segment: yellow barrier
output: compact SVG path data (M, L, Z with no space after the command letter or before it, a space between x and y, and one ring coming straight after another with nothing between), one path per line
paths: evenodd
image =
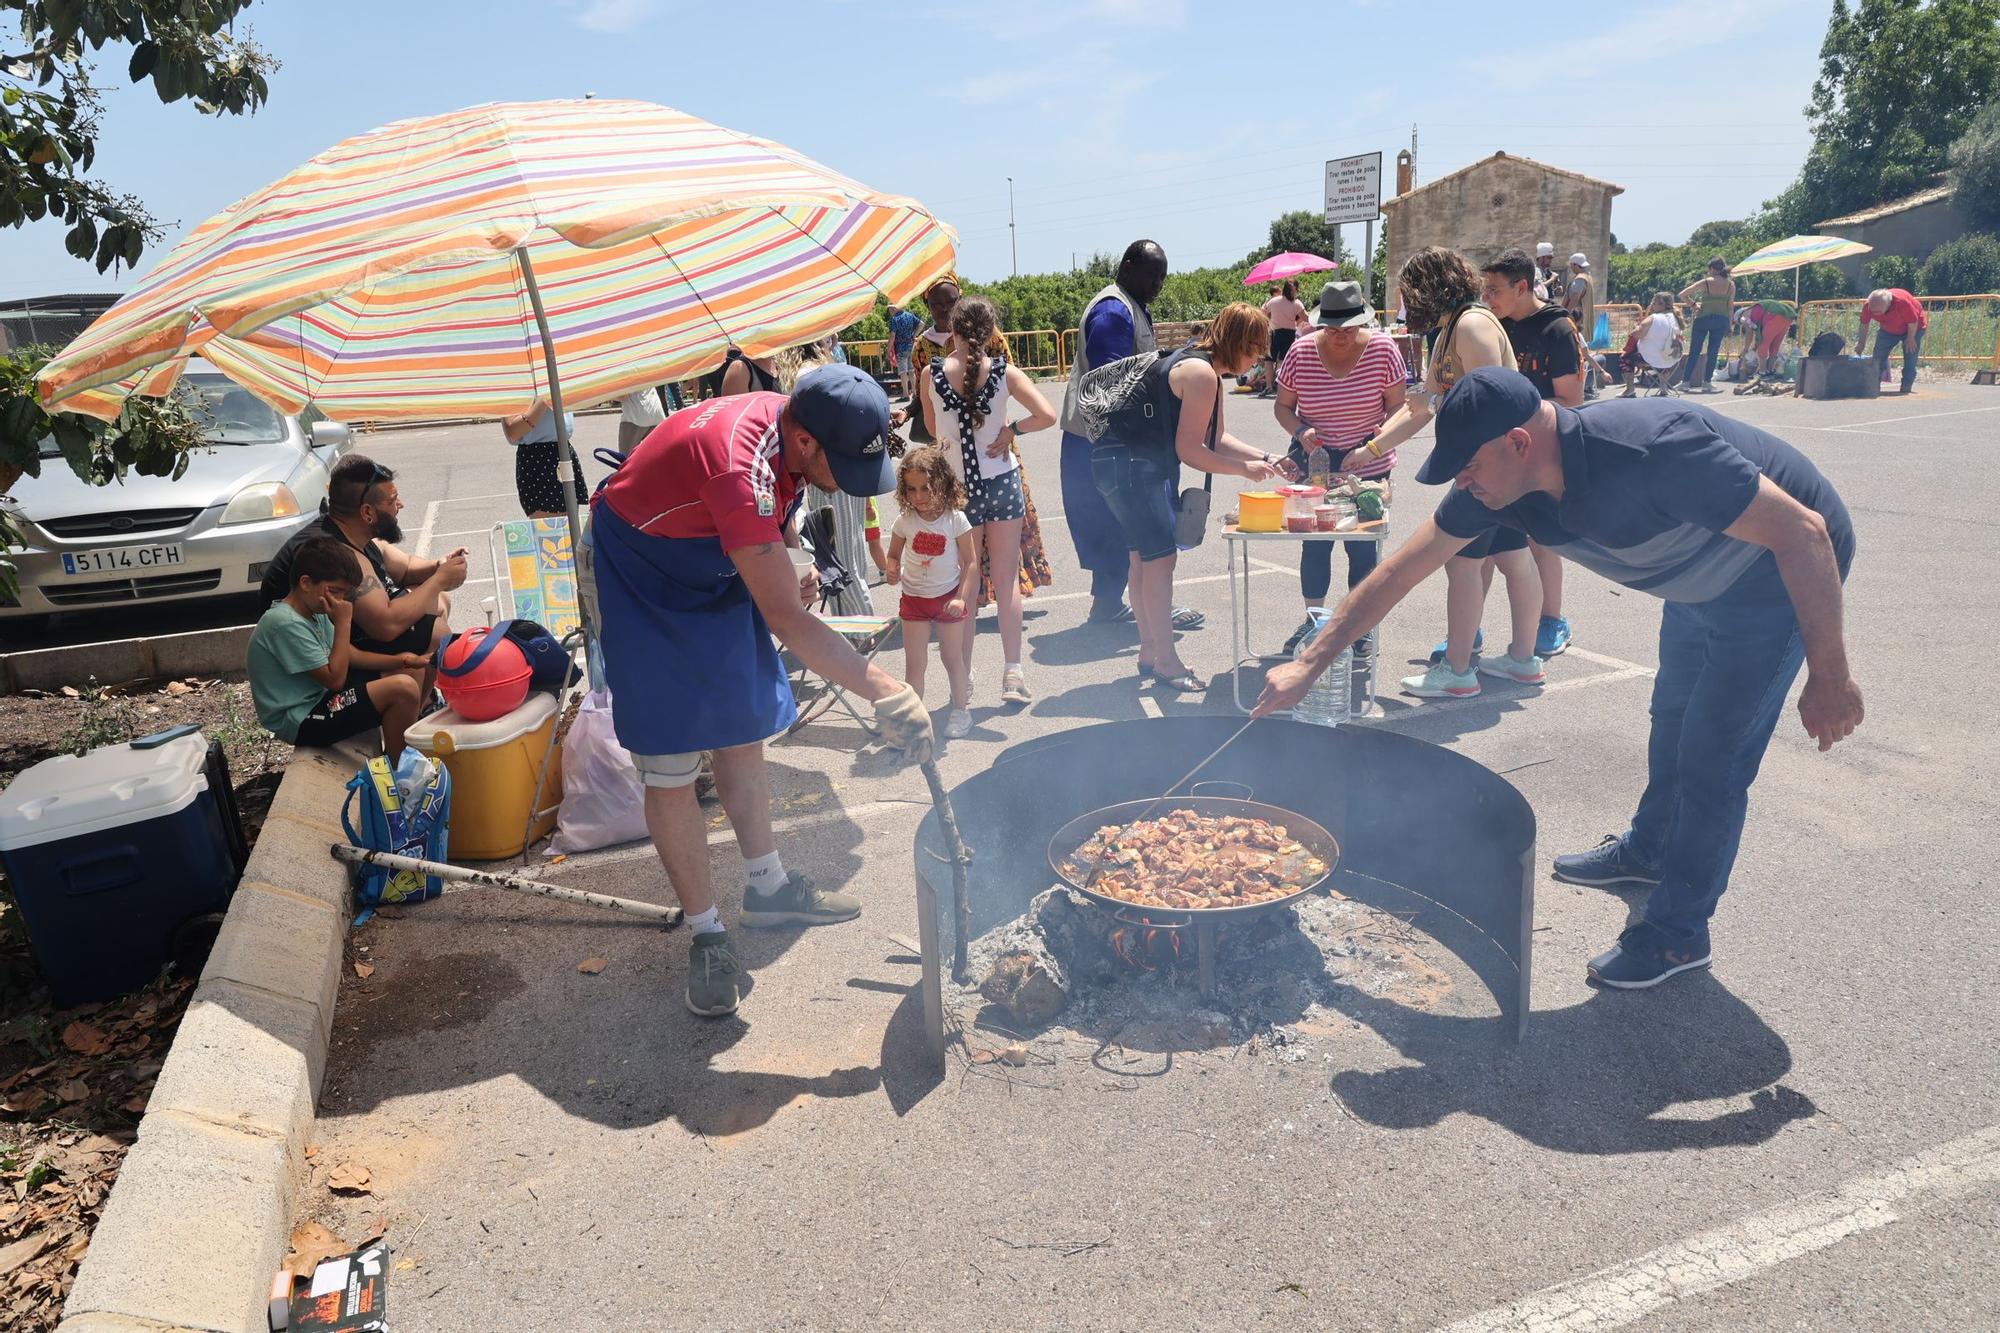
M1926 296L1917 298L1926 311L1928 325L1919 354L1922 364L1959 367L2000 366L2000 292L1957 296ZM1851 351L1856 344L1863 301L1859 299L1809 301L1802 306L1797 337L1804 348L1819 334L1831 330L1846 338Z

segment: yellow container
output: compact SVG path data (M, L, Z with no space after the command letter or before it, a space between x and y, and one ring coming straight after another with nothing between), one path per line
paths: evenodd
M535 690L517 709L492 721L471 723L449 708L420 720L408 730L408 744L443 762L453 781L449 822L449 854L453 860L500 860L520 854L527 842L540 839L554 828L562 794L560 746L552 756L549 745L558 719L558 701L553 695ZM538 777L543 780L539 801L536 792ZM546 778L542 778L544 760L549 764Z
M1238 494L1239 515L1238 530L1245 532L1278 532L1284 528L1284 497L1276 491L1243 491Z

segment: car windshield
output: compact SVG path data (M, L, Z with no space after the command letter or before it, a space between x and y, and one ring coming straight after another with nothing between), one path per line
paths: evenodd
M198 420L204 421L206 439L212 444L259 444L280 442L286 438L285 418L246 390L219 376L188 376L183 382L195 397L191 407Z

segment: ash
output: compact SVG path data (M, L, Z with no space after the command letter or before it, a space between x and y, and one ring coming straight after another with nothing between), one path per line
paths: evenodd
M1214 997L1200 995L1193 929L1187 929L1177 954L1172 932L1123 927L1094 905L1057 886L1036 897L1022 915L973 940L968 951L973 986L961 987L945 978L946 1006L979 1015L978 1023L1027 1037L1057 1027L1095 1038L1119 1031L1129 1043L1135 1025L1172 1046L1213 1047L1243 1043L1280 1061L1305 1059L1307 1044L1294 1025L1336 1007L1349 988L1415 1008L1432 1008L1452 989L1448 975L1422 955L1437 947L1400 918L1331 892L1217 929Z

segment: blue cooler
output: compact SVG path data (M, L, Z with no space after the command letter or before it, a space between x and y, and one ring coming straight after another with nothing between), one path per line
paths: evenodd
M19 774L0 796L0 855L45 977L61 1007L115 998L149 984L191 935L212 934L241 874L245 849L222 751L191 726L124 744L45 761Z

